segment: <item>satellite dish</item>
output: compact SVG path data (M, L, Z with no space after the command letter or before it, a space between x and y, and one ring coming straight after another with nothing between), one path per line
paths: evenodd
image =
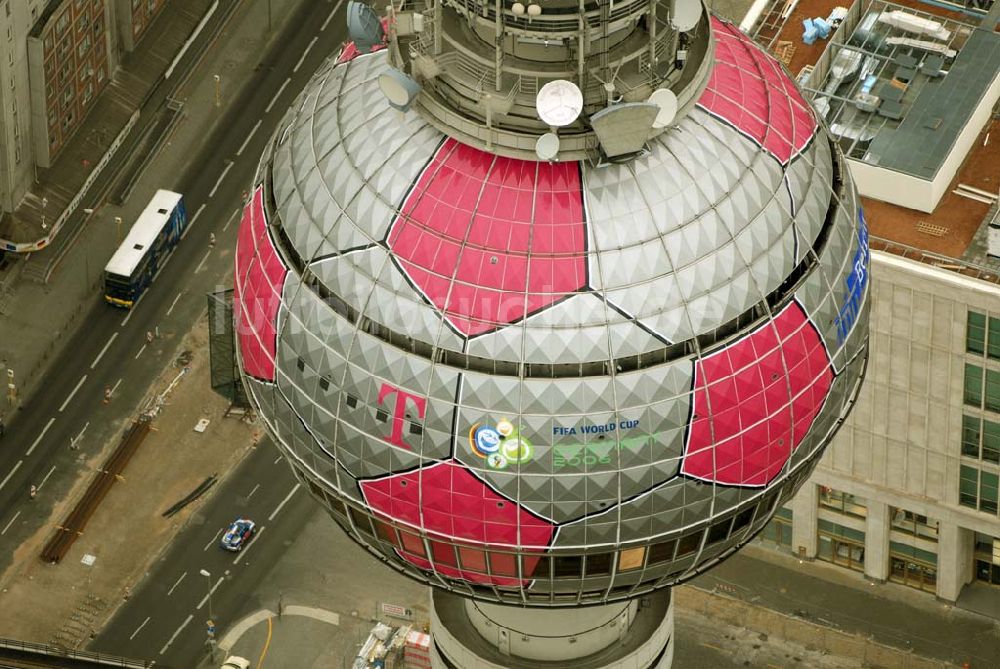
M579 116L583 108L583 95L579 88L572 82L565 80L556 80L546 83L538 92L536 98L536 108L540 119L549 125L555 127L561 127L573 123Z
M703 7L701 0L673 0L671 23L675 29L682 32L692 30L700 21Z
M347 11L347 26L349 35L361 53L369 53L372 48L384 42L384 30L380 18L371 7L355 0L349 0Z
M408 111L421 89L420 85L417 81L395 68L389 68L378 77L378 85L392 107L400 111Z
M678 101L676 95L669 89L661 88L653 92L648 99L648 102L658 107L659 111L652 125L653 129L661 129L671 124L676 116L678 109Z
M535 151L540 160L548 161L552 160L557 156L560 146L560 141L558 137L555 133L549 132L540 136L536 142Z

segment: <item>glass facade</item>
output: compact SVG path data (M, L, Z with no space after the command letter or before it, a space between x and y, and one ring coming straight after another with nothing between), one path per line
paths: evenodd
M937 542L939 522L901 508L890 507L891 523L892 530L931 541Z
M891 581L933 593L936 591L937 579L937 557L934 553L896 542L890 541L890 568L889 577Z
M821 486L819 496L819 504L821 508L825 508L842 514L859 518L867 518L867 513L866 500L848 493L836 490L825 486Z
M978 532L975 535L975 576L977 580L994 585L1000 585L1000 539Z
M781 547L786 547L790 549L792 544L792 531L793 513L791 509L782 507L777 510L775 514L762 531L758 537L765 542L771 542Z
M864 572L865 540L864 532L852 529L820 518L818 522L818 547L817 558L858 571Z

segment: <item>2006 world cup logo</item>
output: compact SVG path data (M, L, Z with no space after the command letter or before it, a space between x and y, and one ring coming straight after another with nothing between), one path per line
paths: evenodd
M504 418L497 422L495 426L481 423L474 423L469 431L469 441L471 449L476 455L485 459L489 467L495 469L503 469L512 464L524 464L531 460L533 453L533 448L529 440L519 434L512 422Z

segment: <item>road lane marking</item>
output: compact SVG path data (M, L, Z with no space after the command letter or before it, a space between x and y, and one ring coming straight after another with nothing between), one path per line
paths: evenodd
M39 435L31 446L26 452L25 456L30 456L31 454L41 441L46 433L53 423L55 419L54 417L51 417Z
M236 209L227 221L225 225L223 226L222 231L225 232L228 228L236 216L236 215L240 213L241 209Z
M86 430L89 426L89 420L76 436L71 438L71 448L75 449L78 448L78 443L82 438Z
M258 120L249 133L241 145L236 153L236 156L240 156L254 135L261 125L262 121L258 119Z
M123 320L120 326L124 327L128 322L142 300L145 296L145 291L133 304L129 312Z
M56 466L52 466L48 473L45 476L41 482L37 485L36 491L40 491L49 478L56 468Z
M314 36L305 49L297 63L293 69L293 73L297 72L303 63L306 57L313 46L318 39L318 36Z
M0 533L0 535L4 535L20 515L21 511L18 511L8 523Z
M123 379L120 378L114 385L111 390L111 395L113 396L115 392L118 388L122 382Z
M283 507L290 499L294 494L301 487L301 483L297 483L290 492L270 515L267 519L269 521L273 520Z
M143 344L139 351L133 358L137 360L142 354L145 350L147 346L146 344Z
M1 491L6 484L18 469L19 469L23 462L23 460L19 460L13 468L3 480L0 484L0 489Z
M259 488L261 484L257 483L247 496L248 501Z
M204 548L203 552L208 550L217 540L222 531L220 528L213 537Z
M201 261L196 268L195 273L197 273L201 271L205 263L209 258L212 252L211 249L205 253L205 255Z
M129 638L130 640L134 639L141 629L149 622L150 618L148 615L145 620L139 625Z
M163 655L168 648L181 632L193 618L193 614L189 614L185 620L170 638L160 651L159 654Z
M118 336L118 332L114 332L92 363L90 367L93 370L100 361L111 345Z
M274 105L278 99L290 82L290 78L286 78L279 89L271 99L269 103L265 109L265 113L269 113Z
M186 570L178 579L168 591L166 596L170 596L176 587L183 581L187 574Z
M184 239L193 226L198 217L205 208L206 204L203 203L197 210L193 217L189 221L187 226L182 233L180 238Z
M87 377L85 373L78 382L74 389L64 401L60 408L59 407L59 412L63 412L63 411L75 395L76 393L85 381Z
M278 464L283 459L282 456L278 456L274 461L273 464Z
M232 167L234 163L230 161L227 163L219 177L209 194L209 198L214 197L217 190L227 174Z
M266 528L266 526L261 526L252 539L248 544L244 545L244 548L240 551L233 561L233 564L238 564L245 554L253 547Z
M320 29L321 32L325 30L327 26L333 18L336 13L340 8L343 3L343 0L339 0L322 25Z
M209 599L219 586L224 581L224 577L220 577L216 583L212 586L209 592L201 601L197 606L195 610L200 610Z
M174 299L166 313L167 316L169 316L178 302L182 295L182 293L178 293L176 297Z

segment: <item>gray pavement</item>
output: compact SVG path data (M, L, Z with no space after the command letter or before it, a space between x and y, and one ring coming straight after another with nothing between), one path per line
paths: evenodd
M787 552L758 545L751 545L690 583L696 587L722 593L817 624L870 638L880 643L960 666L967 661L973 667L1000 667L1000 621L967 611L938 601L932 596L895 583L871 583L857 573L821 561L801 562ZM1000 599L1000 592L993 588L992 597Z

